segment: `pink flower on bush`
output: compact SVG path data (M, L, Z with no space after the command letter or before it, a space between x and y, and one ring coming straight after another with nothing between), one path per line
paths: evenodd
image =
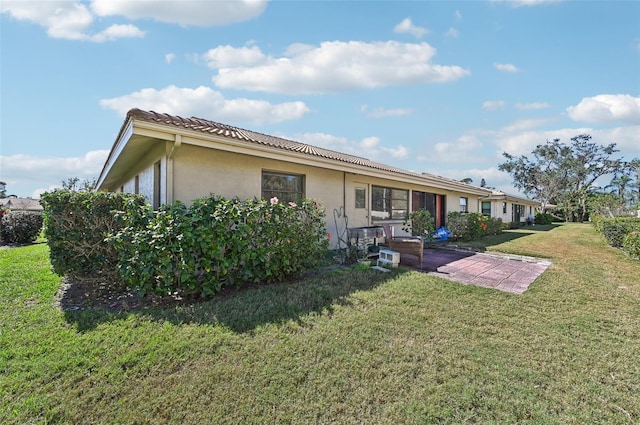
M277 197L272 197L270 200L270 204L272 205L276 205L279 201Z
M297 204L294 202L289 202L288 205L295 208L296 206L297 208Z

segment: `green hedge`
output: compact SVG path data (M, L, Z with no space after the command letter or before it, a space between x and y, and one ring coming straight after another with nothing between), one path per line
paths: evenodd
M141 294L152 293L167 295L173 293L211 295L228 285L240 285L247 282L266 283L283 280L319 265L328 247L324 221L324 212L315 201L305 200L298 203L281 203L275 198L270 201L227 199L213 196L195 200L190 208L179 202L163 206L155 214L149 206L138 207L131 203L119 216L124 226L109 239L114 248L120 253L119 266L122 277Z
M119 230L120 226L113 212L124 209L130 202L140 206L145 202L141 196L119 193L95 192L75 192L67 190L56 190L42 195L41 201L44 211L45 236L50 249L50 259L54 272L60 275L71 275L89 277L119 278L117 267L119 256L115 248L104 240L108 235Z
M540 225L547 225L551 224L555 221L557 221L555 216L551 214L547 213L537 213L534 219L534 223Z
M4 243L29 243L35 241L41 231L43 224L43 213L39 211L10 211L5 211L0 220L0 240Z
M624 238L630 233L635 230L640 232L640 218L630 217L618 217L614 218L607 218L598 220L596 227L600 231L611 246L619 248L623 246Z
M633 230L627 235L625 237L623 241L623 250L629 254L629 256L635 259L640 260L640 230Z

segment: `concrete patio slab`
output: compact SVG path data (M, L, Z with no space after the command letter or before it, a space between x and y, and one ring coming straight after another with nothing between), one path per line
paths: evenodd
M552 264L549 260L531 257L492 253L483 253L461 250L440 249L426 248L422 270L428 274L464 284L496 289L507 292L521 294Z

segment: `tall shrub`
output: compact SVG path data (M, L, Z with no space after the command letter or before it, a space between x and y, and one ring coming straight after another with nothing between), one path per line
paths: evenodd
M39 211L8 211L3 214L0 221L0 240L4 243L29 243L35 241L42 228L43 222L43 214Z
M136 207L132 205L120 214L125 226L108 239L120 253L119 268L123 278L135 289L143 294L150 293L165 295L173 293L209 295L214 294L226 285L238 285L248 282L268 283L298 274L317 265L327 248L324 225L324 212L315 201L305 200L298 203L281 203L275 198L270 201L227 199L215 195L195 200L189 208L181 202L163 206L154 214L148 206Z
M103 276L112 278L118 276L117 271L118 254L114 247L105 242L107 235L118 230L120 226L113 212L123 209L129 201L141 206L145 202L141 196L119 193L95 192L77 192L66 190L56 190L42 195L41 200L44 210L45 235L50 249L50 259L54 272L60 275L71 275L92 277Z

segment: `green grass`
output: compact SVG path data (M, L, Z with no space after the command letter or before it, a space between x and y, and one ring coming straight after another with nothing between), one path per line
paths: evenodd
M502 240L485 241L486 249L551 258L553 264L522 296L462 285L404 269L385 274L372 271L335 272L298 282L248 290L200 304L112 313L94 309L63 312L51 306L61 279L50 273L45 244L0 251L0 423L165 423L188 424L217 423L336 423L415 424L436 423L635 424L640 422L640 263L609 247L590 225L570 224L547 229L529 228Z

